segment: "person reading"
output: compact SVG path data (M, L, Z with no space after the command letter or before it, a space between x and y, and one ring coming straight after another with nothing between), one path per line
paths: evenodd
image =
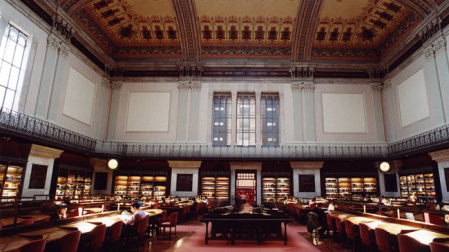
M136 230L137 224L139 221L145 218L146 214L143 210L140 209L140 204L136 202L131 205L131 209L132 215L130 215L130 217L124 220L123 232L126 233L134 232Z
M53 215L51 215L50 219L53 220L59 220L67 218L67 204L63 203L62 203L58 205L56 211Z

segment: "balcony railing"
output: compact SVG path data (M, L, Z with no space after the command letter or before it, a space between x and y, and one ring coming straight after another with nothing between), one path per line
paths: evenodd
M449 143L449 126L443 126L400 141L389 144L321 144L317 143L299 144L283 144L271 147L257 146L246 147L234 146L215 147L210 144L163 144L135 143L117 142L97 140L28 115L6 109L0 108L0 132L26 138L36 142L42 142L58 148L68 148L90 153L90 154L115 155L126 157L136 157L141 158L183 160L194 159L198 160L215 159L257 160L268 159L309 160L338 159L383 159L399 155L403 155L421 150L427 150L437 147L441 148Z
M63 146L74 149L93 152L95 150L96 140L78 133L36 118L4 108L0 108L0 130L6 133L14 134L20 137L27 138L33 140L37 140L59 146Z

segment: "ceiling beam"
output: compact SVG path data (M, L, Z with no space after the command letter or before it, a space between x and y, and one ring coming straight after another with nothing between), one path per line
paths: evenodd
M292 44L292 62L307 62L311 60L311 52L315 33L318 20L318 15L323 2L323 0L302 0L297 13L295 29L293 33Z
M200 25L198 23L196 8L193 0L172 0L177 22L177 24L182 51L182 58L183 62L199 62L201 58L200 31L199 30Z

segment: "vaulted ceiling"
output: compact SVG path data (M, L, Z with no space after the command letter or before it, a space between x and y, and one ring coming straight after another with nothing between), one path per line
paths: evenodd
M400 57L422 39L417 34L425 34L429 23L441 27L448 15L449 5L447 0L45 0L33 0L51 15L63 11L77 31L73 34L84 46L95 54L105 54L115 62L205 62L209 61L232 62L246 60L267 62L308 63L346 64L355 62L360 63L377 64L391 58L391 62Z

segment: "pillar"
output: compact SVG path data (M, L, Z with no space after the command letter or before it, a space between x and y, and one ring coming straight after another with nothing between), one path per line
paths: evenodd
M189 82L183 81L182 81L178 83L178 89L179 93L178 102L177 123L177 130L176 141L182 143L186 142L187 138L186 139L187 127L187 122L188 102L189 86Z
M190 107L189 128L189 142L197 142L199 141L198 136L199 125L200 103L201 83L199 82L192 82L190 86L191 92Z
M115 81L110 84L110 88L112 89L110 107L110 111L109 115L108 122L107 140L111 141L115 140L117 126L118 116L118 110L120 103L120 95L121 89L123 85L123 82L119 81Z
M300 142L304 140L303 137L303 128L302 124L303 124L302 120L303 122L302 114L303 116L302 96L301 83L291 83L291 88L293 96L293 111L292 109L293 117L293 124L294 138L294 142Z
M382 87L380 83L374 83L372 84L371 85L371 90L373 93L374 111L375 121L375 125L377 140L377 142L385 142L385 136L384 123L382 107L382 99L381 95Z

